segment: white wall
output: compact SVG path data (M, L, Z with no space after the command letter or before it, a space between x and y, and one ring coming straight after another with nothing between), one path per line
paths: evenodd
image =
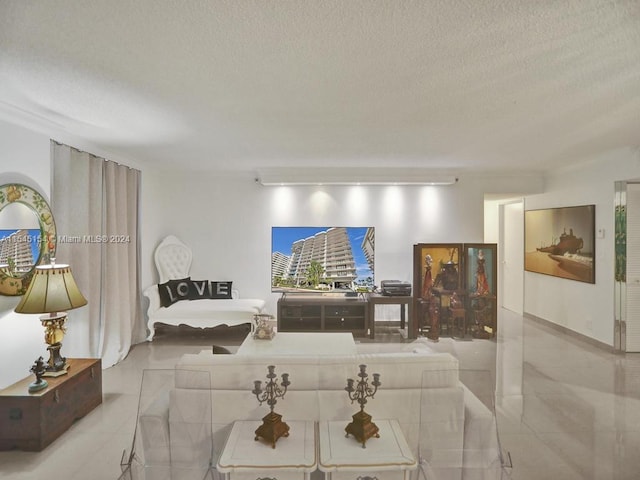
M375 275L377 284L384 279L413 280L413 245L417 243L464 242L484 242L484 193L489 192L514 191L514 187L528 192L542 184L530 178L496 177L462 177L456 185L433 187L364 186L286 187L265 187L255 183L251 175L182 174L178 172L153 172L148 169L143 172L143 288L158 281L152 261L153 249L167 234L175 234L193 249L192 278L215 280L232 280L243 296L267 299L267 312L275 314L278 295L270 293L271 226L375 226Z
M613 346L614 322L613 296L614 256L614 181L633 179L640 176L640 150L628 148L609 152L591 159L580 167L554 172L547 178L547 187L544 194L525 197L525 210L592 204L596 204L596 229L604 228L605 238L596 238L596 284L589 284L525 271L525 312L565 327L602 342Z
M13 310L21 297L9 297L0 295L0 366L0 389L29 375L29 368L40 355L46 360L48 356L44 339L44 330L37 315L15 314ZM38 191L48 200L50 192L50 158L49 137L0 121L0 185L14 182L26 184Z

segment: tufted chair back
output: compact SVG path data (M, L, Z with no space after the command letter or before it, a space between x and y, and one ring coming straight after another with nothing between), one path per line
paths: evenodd
M154 258L159 277L159 283L163 283L173 279L180 279L188 277L192 261L192 252L190 248L173 235L169 235L159 244L155 251Z

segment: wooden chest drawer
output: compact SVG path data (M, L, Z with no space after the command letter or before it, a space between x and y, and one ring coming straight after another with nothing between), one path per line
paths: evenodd
M73 422L87 414L102 402L102 372L100 359L68 359L69 373L57 378L46 378L49 385L46 389L30 394L27 389L34 377L29 377L5 389L0 392L0 450L17 449L36 451L42 450L71 426Z

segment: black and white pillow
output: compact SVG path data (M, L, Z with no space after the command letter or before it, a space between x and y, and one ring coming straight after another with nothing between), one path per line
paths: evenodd
M172 305L178 301L188 299L189 295L191 279L188 276L187 278L170 280L162 284L158 284L158 291L160 299L160 305L163 307L167 307Z
M232 299L232 281L210 281L211 293L211 299Z
M191 280L189 287L189 294L188 296L189 300L211 299L211 285L209 280Z

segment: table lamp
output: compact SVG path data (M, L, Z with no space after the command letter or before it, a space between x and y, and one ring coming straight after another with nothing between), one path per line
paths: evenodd
M55 259L52 259L51 264L36 267L27 291L15 309L15 313L32 314L43 313L40 319L45 329L45 340L48 345L49 357L44 375L52 377L67 374L67 368L66 359L59 354L66 328L64 324L67 316L66 311L86 305L87 301L79 290L71 272L69 265L55 264Z

